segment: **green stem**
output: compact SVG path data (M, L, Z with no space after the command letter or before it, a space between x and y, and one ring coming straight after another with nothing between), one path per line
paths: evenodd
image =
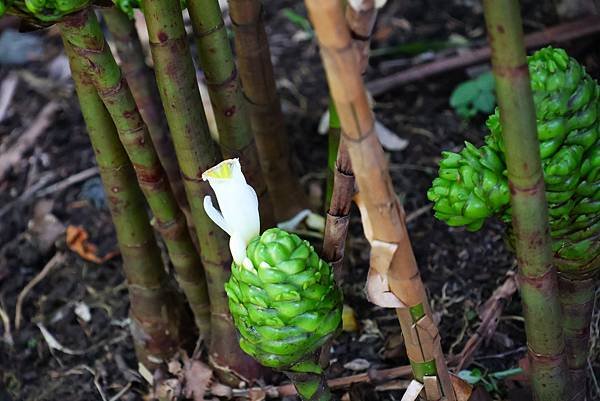
M90 76L115 124L121 141L134 167L138 181L156 220L156 227L164 239L171 260L177 274L177 278L189 301L201 334L208 338L210 331L209 306L208 295L201 261L192 241L183 214L178 206L142 118L138 110L134 99L105 41L95 13L85 10L69 17L59 24L64 39L73 50L71 54L72 59L80 59L87 64Z
M329 119L328 142L328 171L326 187L326 192L325 207L326 211L329 210L332 198L334 186L334 180L336 168L336 163L338 155L338 150L340 142L341 129L338 115L332 100L329 101Z
M567 399L567 373L565 359L565 349L559 300L556 269L553 264L547 206L545 195L534 107L524 46L519 4L517 0L484 0L484 9L487 29L492 51L492 64L496 80L496 88L501 118L502 132L506 148L506 160L511 196L513 229L516 237L516 251L519 264L520 283L529 352L534 399L541 401L558 401Z
M252 129L254 134L264 176L274 208L275 216L278 221L288 220L307 206L307 200L298 179L292 171L283 114L276 88L270 52L262 16L262 6L260 0L229 0L230 15L234 30L235 46L243 92L248 103Z
M272 204L261 169L259 158L246 104L240 84L238 73L220 9L219 2L215 0L189 0L188 8L194 29L201 67L204 72L210 99L212 104L219 133L219 143L224 158L239 158L248 182L255 190L258 196L261 224L265 228L273 227L275 223Z
M180 346L180 313L174 301L174 293L168 284L168 279L161 261L160 252L148 221L144 199L137 183L135 173L119 139L112 119L98 95L95 86L86 74L87 66L82 64L77 57L70 57L72 73L81 107L102 179L123 260L123 267L129 288L131 326L133 338L138 360L149 368L155 367L158 361L171 358ZM72 56L69 46L65 46L68 53Z
M158 86L175 147L199 241L202 260L206 271L211 307L211 340L209 346L209 359L223 379L235 383L237 376L252 381L261 375L261 367L239 348L235 330L229 311L224 286L230 275L231 269L231 258L226 234L209 219L203 208L203 200L206 195L212 194L208 183L203 181L201 176L204 171L218 163L221 159L218 148L210 137L196 78L195 71L188 44L179 2L170 0L142 0L142 6L145 15Z
M284 372L292 382L302 400L307 401L328 401L332 399L332 394L326 380L324 372L317 362L317 358L313 356L312 360L307 360L299 363Z
M585 401L587 396L587 366L590 344L590 327L592 318L597 281L597 277L580 277L559 272L559 293L563 311L563 326L567 350L567 362L570 373L571 383L570 401Z
M168 127L160 99L153 71L147 66L143 49L134 22L116 7L101 9L102 16L113 39L121 62L120 67L134 97L139 110L146 124L153 143L161 163L164 168L177 201L185 214L189 217L189 209L181 176L175 155L173 144L168 131Z

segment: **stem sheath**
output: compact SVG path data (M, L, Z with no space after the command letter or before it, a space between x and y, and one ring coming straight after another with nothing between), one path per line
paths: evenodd
M331 95L334 99L363 203L363 221L374 245L379 247L371 250L383 257L382 248L388 249L385 259L390 263L381 263L378 267L386 270L380 277L387 280L387 286L397 300L394 304L401 302L404 306L396 308L415 379L425 382L424 397L429 400L438 400L443 395L449 401L455 401L456 397L441 347L439 333L432 317L426 294L411 247L404 219L404 211L395 194L383 150L374 132L374 118L368 102L357 55L340 4L337 0L305 0L320 46Z

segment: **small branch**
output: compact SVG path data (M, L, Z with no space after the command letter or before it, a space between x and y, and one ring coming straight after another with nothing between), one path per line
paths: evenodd
M58 192L61 192L71 186L88 179L99 174L99 170L98 167L91 167L68 177L58 182L48 186L40 190L36 193L36 197L42 197L46 195L51 194Z
M376 96L395 88L411 82L421 80L431 76L452 70L462 68L489 60L491 53L489 45L478 49L465 51L450 57L428 63L415 66L386 77L371 81L366 85L371 95ZM600 16L595 16L557 25L542 31L532 33L525 36L525 45L527 49L540 47L552 43L559 43L595 34L600 32Z
M11 324L9 315L0 303L0 319L3 323L4 331L2 340L11 347L14 344L11 332Z
M32 148L42 134L44 134L53 121L55 113L60 109L59 102L52 101L47 104L37 116L33 122L29 127L19 138L16 143L7 150L4 154L0 155L0 180L4 179L9 170L15 165L22 160L25 153Z
M511 272L508 277L501 286L497 288L481 308L479 314L481 322L476 332L469 338L461 352L456 357L457 362L455 370L457 372L463 369L472 359L474 354L483 342L489 340L495 332L499 319L505 307L518 288L517 280L515 274Z
M339 390L347 388L356 383L385 383L398 378L410 378L412 374L411 367L407 365L394 368L379 370L369 370L368 372L349 376L332 379L327 381L328 386L333 390ZM291 384L286 384L278 386L268 386L264 388L256 387L240 390L235 389L226 395L223 391L223 385L217 384L211 387L211 392L215 395L231 398L235 397L246 398L251 398L252 395L259 394L263 394L268 398L279 398L297 395L295 387Z
M56 253L44 267L21 291L17 297L17 301L15 313L15 329L19 330L21 324L22 316L22 309L23 303L25 298L32 288L45 278L51 271L54 267L61 263L65 260L65 253Z
M11 103L16 90L19 79L18 73L13 72L8 74L6 78L3 81L0 87L0 122L2 122L6 116L6 114Z

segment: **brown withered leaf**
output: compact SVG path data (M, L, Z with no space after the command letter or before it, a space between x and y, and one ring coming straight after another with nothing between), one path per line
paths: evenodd
M189 359L185 361L184 369L185 381L184 394L187 398L191 398L195 401L204 401L204 396L212 381L213 372L211 368L201 361Z
M88 241L89 235L83 227L69 225L66 229L66 243L70 250L76 253L85 260L95 263L100 264L118 255L118 252L110 252L102 257L97 254L97 246Z

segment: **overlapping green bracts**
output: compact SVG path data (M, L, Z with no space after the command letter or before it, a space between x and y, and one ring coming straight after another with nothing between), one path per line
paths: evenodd
M564 50L548 47L537 52L528 59L537 118L538 132L550 219L553 249L561 271L580 271L593 268L600 252L600 145L598 110L599 106L600 87L574 59L568 57ZM479 149L468 143L460 153L444 152L440 166L439 174L428 193L429 199L435 202L436 217L454 226L465 226L472 230L479 230L486 218L495 214L504 220L510 222L508 181L505 173L504 152L498 108L486 123L491 132L485 139L486 144Z
M295 383L300 395L306 399L328 399L330 395L323 381L316 353L325 342L334 336L341 327L342 297L341 291L336 287L331 266L322 260L307 241L277 228L272 228L252 240L247 247L247 258L241 266L234 263L232 267L232 275L225 287L229 300L229 305L235 324L241 335L240 345L243 350L255 358L263 365L288 372L290 377Z
M93 4L95 0L4 0L0 0L0 16L5 12L19 16L26 17L32 17L42 23L53 23L58 21L68 15L85 8Z
M588 351L589 329L600 259L600 120L598 115L600 87L585 71L583 67L563 50L547 47L533 54L528 60L535 106L552 241L553 257L559 271L559 295L563 311L563 326L567 348L567 356L574 392L571 399L584 399L586 377L585 370ZM428 192L429 199L435 202L434 208L436 217L454 226L464 225L471 230L478 230L489 216L495 215L510 223L511 217L500 117L498 110L486 120L490 133L485 139L485 145L479 148L467 143L465 148L458 153L444 152L440 166L439 175ZM509 230L509 238L512 243L512 235Z

